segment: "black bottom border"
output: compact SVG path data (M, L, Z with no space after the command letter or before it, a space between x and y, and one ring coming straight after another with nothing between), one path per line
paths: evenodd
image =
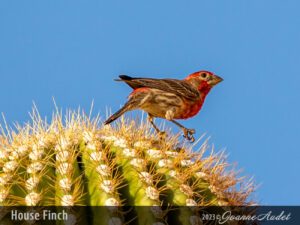
M0 224L10 225L11 224L63 224L74 225L80 224L119 225L118 221L124 221L121 224L155 225L155 220L158 225L164 224L173 225L181 224L185 225L218 224L232 224L236 225L243 224L282 225L300 225L300 206L263 206L243 207L239 206L233 207L186 207L164 206L161 207L155 206L150 207L146 206L132 206L114 207L92 206L76 206L72 207L40 206L33 207L17 206L0 206Z

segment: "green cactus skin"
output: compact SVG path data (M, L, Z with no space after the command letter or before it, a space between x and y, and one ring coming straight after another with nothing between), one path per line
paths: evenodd
M178 137L170 135L163 141L149 129L149 124L143 123L137 127L135 120L128 122L123 120L118 123L116 128L101 125L99 117L91 121L86 116L70 112L63 123L59 113L55 116L50 125L41 120L34 110L32 126L28 123L24 128L18 127L17 131L8 129L0 135L0 206L69 206L68 212L72 213L71 206L108 206L106 207L91 207L92 219L92 224L125 224L132 223L143 225L181 224L186 225L202 224L199 214L201 207L212 206L221 206L225 209L235 205L252 205L255 201L249 198L256 187L251 179L248 183L239 178L234 169L229 170L223 152L214 154L213 151L207 158L203 156L208 147L206 140L198 151L194 150ZM74 223L86 224L91 221L85 216L87 210L83 207L80 212L73 216ZM179 207L177 211L169 210L171 206ZM2 221L3 224L11 224L7 218ZM127 210L126 206L132 206L132 210ZM59 224L65 224L62 220Z

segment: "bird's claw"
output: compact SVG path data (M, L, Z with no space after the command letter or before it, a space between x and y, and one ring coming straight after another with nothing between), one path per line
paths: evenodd
M160 137L160 139L163 139L168 136L167 132L159 131L158 133Z
M195 140L194 136L192 135L196 133L195 129L190 129L184 128L183 130L184 134L183 136L188 140L191 141L192 144Z

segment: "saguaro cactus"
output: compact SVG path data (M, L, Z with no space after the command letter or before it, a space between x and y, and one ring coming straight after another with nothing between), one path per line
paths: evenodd
M198 150L193 150L188 144L181 142L179 137L171 134L163 141L155 133L151 131L147 123L138 124L134 119L130 122L123 119L115 128L111 126L102 126L98 117L92 120L85 116L74 112L67 113L66 120L61 119L61 114L56 114L49 125L39 117L35 110L32 115L33 121L22 127L17 125L17 129L3 129L0 138L0 205L6 206L110 206L108 207L91 207L93 217L92 221L96 224L124 224L131 220L141 224L151 224L160 225L172 220L182 224L202 224L198 213L201 208L192 208L196 206L222 206L227 207L239 205L251 205L254 201L248 198L256 188L251 179L247 182L240 178L234 169L230 169L223 152L216 153L212 152L205 157L209 145L205 140ZM168 206L188 206L179 208L177 213L172 213ZM125 206L134 206L133 210L125 210Z

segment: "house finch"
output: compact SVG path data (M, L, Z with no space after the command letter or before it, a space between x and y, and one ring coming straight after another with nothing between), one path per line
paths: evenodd
M105 124L109 124L126 112L137 109L142 109L148 113L148 119L158 133L165 136L165 132L161 132L156 126L153 121L153 117L163 118L168 120L180 127L183 131L185 138L192 142L195 140L193 136L195 129L188 129L178 123L175 119L186 119L195 116L200 110L204 102L206 95L210 92L211 88L223 80L223 79L211 72L205 71L199 71L191 74L182 80L172 79L133 78L126 75L119 75L120 79L115 79L115 81L123 81L131 87L134 91L129 95L129 99L122 108L106 120Z

